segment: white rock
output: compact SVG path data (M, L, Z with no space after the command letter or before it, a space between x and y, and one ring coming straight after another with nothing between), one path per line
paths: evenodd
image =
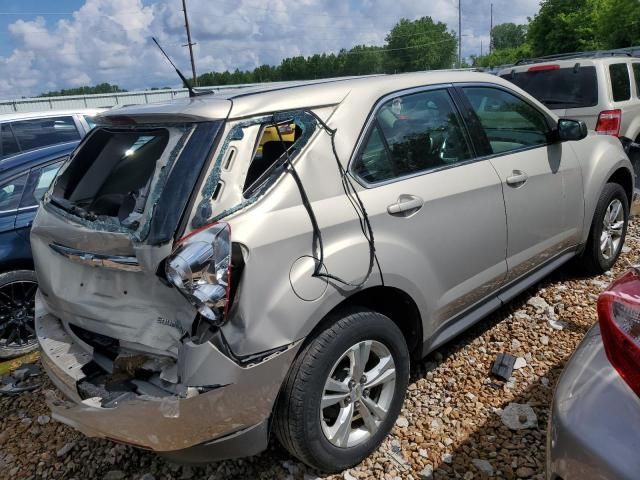
M545 377L542 377L540 381L543 386L548 386L550 383L549 379Z
M441 459L443 462L447 464L451 464L453 460L453 455L450 453L444 453L446 454L442 454Z
M521 320L530 320L531 318L531 316L523 310L518 310L513 314L514 318Z
M396 425L401 428L405 428L409 426L409 422L408 421L405 417L401 416L396 420Z
M546 335L544 335L540 337L540 342L543 344L541 345L547 346L549 343L549 337Z
M57 457L60 458L64 457L73 449L76 444L76 442L69 442L71 443L67 443L61 448L56 452Z
M527 362L524 357L517 357L513 368L516 370L518 370L527 366Z
M565 322L561 320L549 318L548 323L549 325L552 329L561 331L562 330L567 326L566 322Z
M532 428L537 426L537 417L530 405L524 404L510 403L502 412L500 415L503 424L512 430L518 430Z
M401 442L397 439L393 439L391 442L391 450L395 452L400 452L401 450Z
M512 349L517 350L522 346L520 345L522 345L520 341L516 339L512 339L511 344Z
M428 458L428 451L425 449L420 448L418 452L420 456L424 458Z
M420 480L433 480L434 477L433 472L433 468L431 465L427 465L420 473Z
M50 417L46 415L40 415L39 417L38 415L37 421L40 425L44 425L49 423L50 421Z
M490 462L480 459L472 459L472 462L475 467L481 472L485 473L490 476L492 476L494 472L494 469Z
M549 304L543 298L539 296L537 296L530 298L526 303L534 308L535 308L537 313L541 313L548 309L549 308Z
M343 474L343 479L346 480L357 480L349 471L345 471Z

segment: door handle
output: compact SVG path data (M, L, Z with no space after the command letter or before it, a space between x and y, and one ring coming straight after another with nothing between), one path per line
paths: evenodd
M403 194L399 196L397 202L390 205L387 208L388 213L392 215L399 216L408 216L416 212L423 206L424 202L420 197L412 195Z
M523 185L528 180L528 176L525 172L518 170L514 170L510 176L506 180L507 184L513 187L519 187Z

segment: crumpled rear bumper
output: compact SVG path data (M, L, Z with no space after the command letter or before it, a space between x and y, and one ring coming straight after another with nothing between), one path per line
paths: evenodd
M261 451L268 445L266 435L257 436L264 445L243 445L236 438L244 430L256 432L256 425L266 425L281 384L298 349L299 343L252 366L244 367L236 364L209 344L185 346L184 359L199 364L192 367L197 371L207 371L206 379L212 387L207 391L188 398L173 396L158 398L140 396L111 408L102 407L97 399L80 399L75 383L85 377L81 366L91 361L92 355L80 346L59 319L47 313L37 297L36 308L36 331L42 352L42 363L51 380L71 401L61 399L53 392L48 392L47 399L54 419L71 426L88 436L105 438L159 452L178 452L225 436L236 437L235 445L242 445L242 452L225 451L224 457L240 456ZM218 376L221 382L210 383Z

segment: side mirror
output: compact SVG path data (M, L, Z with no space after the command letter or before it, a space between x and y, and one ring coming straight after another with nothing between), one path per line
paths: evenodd
M561 118L558 122L557 133L559 141L575 141L584 139L588 133L586 124L582 121Z

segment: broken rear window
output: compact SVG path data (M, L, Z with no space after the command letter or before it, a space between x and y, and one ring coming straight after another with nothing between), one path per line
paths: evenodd
M157 163L167 146L169 139L169 130L162 128L158 128L122 131L114 129L101 128L94 133L91 138L74 159L71 166L64 172L54 191L54 195L70 203L78 214L88 219L95 219L101 216L114 217L123 222L135 211L142 212Z

